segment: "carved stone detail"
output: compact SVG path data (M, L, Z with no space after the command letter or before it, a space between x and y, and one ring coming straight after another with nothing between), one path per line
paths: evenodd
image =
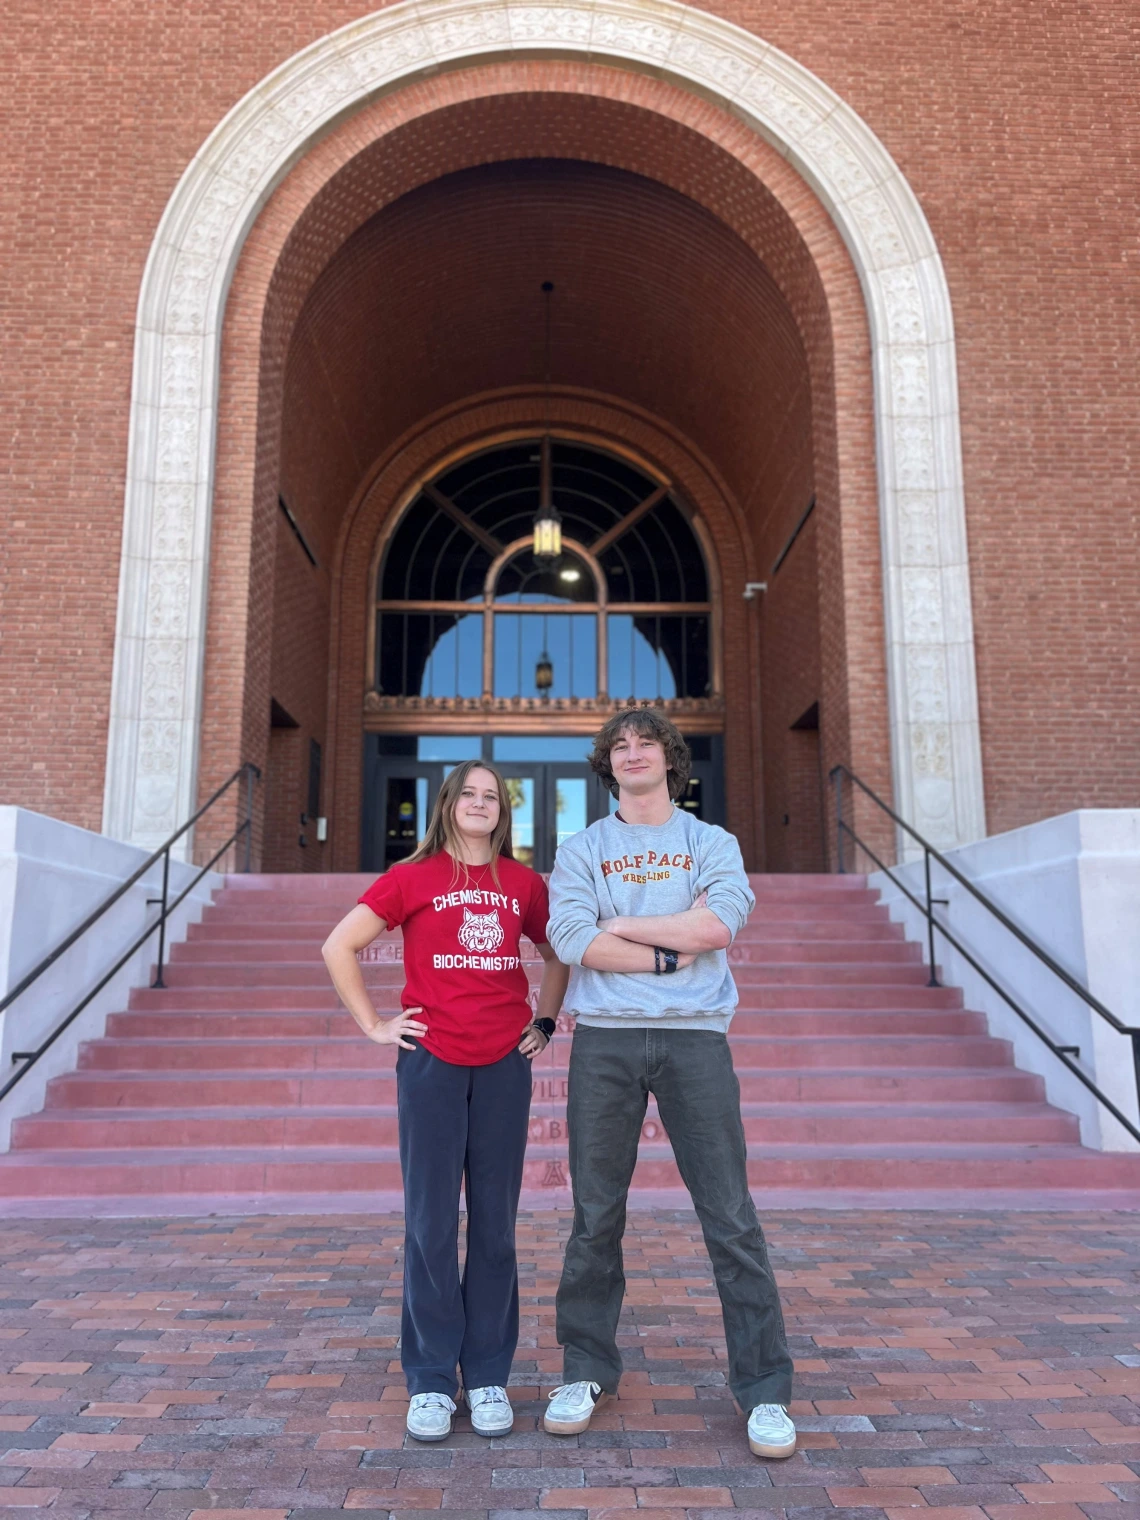
M943 844L975 839L985 832L951 313L948 290L932 235L914 195L872 130L818 78L758 37L718 17L669 0L571 0L559 5L493 0L403 0L317 41L263 79L220 123L187 169L167 206L148 262L139 307L104 821L105 833L148 844L172 831L192 810L195 789L219 349L225 294L245 236L273 187L336 116L445 64L476 63L519 51L551 57L591 57L672 80L718 100L778 147L816 191L840 228L866 291L874 357L894 791L897 809Z

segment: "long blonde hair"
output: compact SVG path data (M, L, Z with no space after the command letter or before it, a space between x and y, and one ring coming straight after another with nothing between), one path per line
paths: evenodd
M466 877L468 868L462 857L461 837L455 823L455 806L471 773L476 770L484 770L494 778L498 788L500 815L490 839L492 880L499 886L498 861L500 857L514 859L512 837L512 808L504 779L495 767L479 758L457 764L445 778L437 796L423 840L405 863L412 864L426 860L446 849L456 866L453 882L461 873Z

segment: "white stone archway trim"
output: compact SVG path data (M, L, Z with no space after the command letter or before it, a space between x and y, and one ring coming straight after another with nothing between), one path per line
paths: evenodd
M190 163L164 211L144 273L137 319L124 528L105 794L104 833L144 845L156 845L193 812L199 739L221 332L227 292L245 237L273 189L318 137L378 94L439 70L517 56L582 58L654 74L694 91L735 113L787 157L825 204L852 255L865 293L872 337L892 756L896 807L935 843L946 846L982 838L985 828L952 315L945 275L929 226L913 191L868 125L817 77L760 38L718 17L669 0L574 0L543 6L512 0L405 0L321 39L273 71L230 111Z

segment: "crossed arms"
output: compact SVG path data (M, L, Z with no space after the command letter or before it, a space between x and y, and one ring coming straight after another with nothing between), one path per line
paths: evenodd
M592 862L568 843L559 851L551 883L552 907L549 935L559 959L569 964L579 964L591 970L626 973L655 972L654 945L679 951L679 966L689 965L700 952L727 949L751 909L752 900L741 865L734 871L730 861L722 872L714 869L706 891L702 891L689 909L669 915L601 917Z
M676 949L679 953L678 966L688 965L702 951L726 948L731 942L732 936L727 926L704 904L703 893L690 909L680 913L640 917L618 917L600 920L598 926L599 932L583 955L582 964L589 969L624 972L653 972L655 968L654 946Z

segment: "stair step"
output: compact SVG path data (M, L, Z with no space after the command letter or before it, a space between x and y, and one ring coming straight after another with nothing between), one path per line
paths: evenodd
M795 943L820 942L845 945L853 950L865 944L887 943L921 952L921 946L905 940L903 925L888 921L878 908L867 918L809 916L787 919L765 918L751 920L736 938L735 947L750 947L776 941ZM229 915L221 919L204 918L202 922L190 925L187 943L192 947L203 943L221 946L237 942L255 949L264 947L267 958L280 950L281 942L317 954L335 920L330 919L322 929L307 929L304 924L264 920L244 922ZM380 936L380 942L400 946L401 935L392 933ZM172 948L178 953L185 948L181 944Z
M399 1189L394 1048L366 1045L330 987L320 954L322 940L370 882L370 876L232 876L168 962L165 989L136 988L126 1010L110 1014L104 1038L80 1045L77 1070L50 1080L43 1110L15 1122L12 1153L0 1157L0 1196L53 1198L209 1194L260 1196L309 1193L356 1195ZM862 878L767 876L751 877L759 907L730 951L741 1000L729 1036L740 1087L751 1183L756 1188L892 1190L1093 1188L1128 1195L1140 1186L1140 1156L1082 1149L1076 1118L1045 1103L1043 1079L1013 1067L1011 1045L988 1036L984 1016L964 1007L960 988L930 987L920 945L908 941ZM564 1200L567 1177L565 1112L570 1019L562 1033L535 1063L526 1185ZM382 935L364 962L365 981L381 1013L396 1012L404 979L401 935ZM644 1120L635 1187L674 1189L681 1183L660 1117L651 1101ZM542 968L532 946L523 947L532 988Z
M91 1070L54 1077L48 1087L46 1112L98 1109L279 1107L346 1106L355 1109L375 1104L378 1097L395 1102L394 1064L386 1068L301 1073L260 1069L244 1072L191 1074L172 1072L125 1073L111 1070ZM1010 1067L862 1068L830 1071L789 1067L776 1071L744 1071L737 1067L743 1101L790 1103L866 1101L878 1104L915 1103L944 1105L969 1100L1037 1102L1044 1095L1042 1078ZM563 1102L567 1095L567 1068L545 1065L534 1072L534 1103Z
M742 1010L902 1009L961 1008L964 1002L958 988L873 984L852 987L801 983L790 986L756 984L742 977L737 980ZM190 988L184 987L152 988L133 988L128 1005L131 1010L181 1012L243 1012L254 1002L263 1011L335 1012L341 1005L331 988L293 989L285 987L256 990L227 987ZM397 1011L402 981L382 981L374 969L365 978L380 1014Z
M399 1156L393 1147L315 1147L234 1149L223 1153L188 1148L172 1153L133 1148L10 1152L0 1170L0 1196L50 1198L177 1194L240 1194L339 1193L363 1195L400 1188ZM1074 1145L905 1143L865 1145L751 1144L748 1148L748 1181L760 1193L776 1187L902 1189L943 1188L1002 1189L1098 1188L1133 1198L1140 1183L1140 1155L1095 1153ZM668 1146L642 1143L632 1182L636 1188L676 1188L681 1182ZM566 1185L565 1161L552 1147L531 1146L524 1169L524 1186Z
M854 963L810 960L787 962L734 956L732 971L739 987L772 986L870 987L893 986L928 987L928 970L918 962L880 960ZM239 961L207 961L196 958L174 960L164 968L164 983L169 990L251 989L259 993L283 987L326 991L330 983L324 962L303 960ZM402 987L405 977L403 963L394 961L365 962L368 985ZM527 965L532 980L540 979L542 962L536 954Z
M300 923L312 925L315 932L326 932L356 904L356 898L346 896L341 900L310 903L302 900L286 901L268 897L263 901L248 899L231 903L223 898L204 910L203 922L211 924L223 921L246 924ZM775 890L758 896L755 917L769 922L825 919L829 921L880 922L886 917L876 892L868 891L846 895L841 899L820 899L793 892Z
M267 1038L280 1037L360 1041L358 1027L345 1010L322 1012L287 1011L271 1013L257 1011L184 1013L173 1016L166 1012L136 1011L109 1015L105 1034L118 1039L166 1039L176 1035L194 1039ZM741 1035L771 1035L950 1034L986 1034L985 1016L969 1010L757 1010L740 1009L731 1024L733 1042Z
M737 1069L791 1066L848 1067L864 1065L1007 1065L1011 1060L1009 1043L981 1035L908 1034L844 1036L739 1036L732 1041ZM340 1068L348 1057L337 1041L282 1037L253 1039L244 1038L187 1040L176 1038L124 1039L108 1037L80 1045L78 1070L242 1070L266 1068L295 1071ZM389 1065L395 1061L395 1047L368 1046L367 1052L360 1043L349 1048L359 1060Z
M895 966L922 962L922 948L917 943L883 938L860 940L797 938L740 939L729 949L730 964L784 965L830 963L852 966L868 963ZM246 965L257 968L301 967L315 968L325 975L320 938L304 939L291 934L278 940L247 938L195 938L173 946L167 962L172 967L209 966L231 971ZM367 949L369 963L403 963L402 941L394 936L383 936ZM524 940L521 957L531 970L538 971L543 963L537 951Z
M219 1114L215 1109L165 1110L53 1110L16 1121L14 1147L18 1151L73 1147L85 1149L146 1149L295 1146L336 1146L350 1132L355 1145L395 1146L398 1139L396 1106L390 1103L357 1107L319 1106L272 1108L236 1107ZM840 1145L873 1142L1078 1142L1077 1119L1043 1103L961 1103L933 1113L926 1105L745 1103L742 1107L745 1136L750 1143L825 1143ZM530 1143L566 1145L567 1133L564 1103L550 1113L531 1115ZM650 1103L642 1130L643 1141L668 1139L655 1105Z

